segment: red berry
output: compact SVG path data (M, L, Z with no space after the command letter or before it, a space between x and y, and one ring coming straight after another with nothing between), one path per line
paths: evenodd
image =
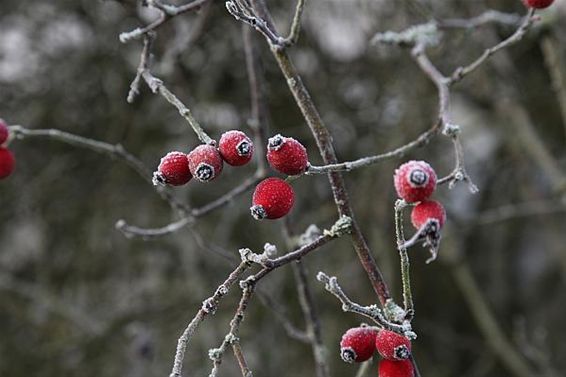
M368 327L356 327L348 330L342 337L340 344L340 353L342 360L349 363L356 362L362 362L367 360L372 357L376 349L375 346L376 342L375 342L377 331Z
M190 152L188 155L189 168L192 175L198 180L202 182L207 182L211 181L220 175L223 167L223 160L218 151L214 146L208 145L200 145Z
M0 147L0 179L6 178L14 171L15 165L15 159L12 153L6 148Z
M420 203L413 208L411 214L411 221L413 225L416 229L420 229L429 219L434 219L438 220L440 229L443 226L446 220L446 214L443 206L439 202L431 200L425 200Z
M395 188L399 197L410 203L423 200L429 197L435 189L437 178L435 171L429 164L424 161L410 161L403 164L395 171L394 180Z
M375 343L376 349L383 358L391 360L404 360L409 358L411 353L411 341L404 336L389 330L382 330L378 331Z
M252 216L257 220L261 220L265 218L270 219L276 219L285 216L291 209L294 203L295 196L293 188L286 182L279 178L272 177L264 180L257 185L253 194L251 212Z
M378 371L378 377L414 377L414 369L411 360L395 361L391 360L384 359L379 362Z
M268 140L267 153L267 160L274 169L282 173L289 175L296 175L301 174L306 170L308 162L308 157L306 149L300 142L292 138L288 138L278 134L272 137Z
M253 143L250 138L240 131L236 130L231 130L223 134L220 139L218 148L221 155L225 162L233 166L240 166L248 163L252 157L254 149Z
M9 134L8 126L6 122L2 119L0 119L0 145L4 143L8 138Z
M153 185L169 185L178 186L186 184L192 177L189 169L187 155L181 152L175 151L167 153L161 160L157 170L153 175Z
M555 0L523 0L523 3L528 7L534 8L537 9L541 9L549 7L554 1Z

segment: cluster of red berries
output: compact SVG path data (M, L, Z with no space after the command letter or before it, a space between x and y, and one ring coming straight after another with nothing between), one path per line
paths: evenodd
M0 119L0 179L4 179L11 175L14 170L15 166L15 159L11 151L4 146L9 136L9 131L8 126L4 120Z
M523 3L528 7L537 9L541 9L546 8L553 4L554 0L523 0Z
M250 161L253 155L253 141L241 131L233 130L225 133L221 136L218 147L204 144L197 147L187 154L176 151L170 152L162 158L157 170L153 176L153 183L156 185L168 185L179 186L188 183L193 177L201 182L208 182L218 177L222 171L223 167L223 162L233 166L239 166L244 165Z
M446 214L444 208L441 203L429 199L436 188L437 176L433 168L426 161L410 161L403 164L395 171L394 178L394 185L399 197L409 203L418 203L413 207L411 215L411 222L418 232L427 242L433 249L437 249L440 238L440 230L443 226L446 220Z
M389 330L362 326L349 329L342 337L340 344L340 350L341 358L348 363L365 361L371 358L377 350L382 359L379 363L378 372L378 377L414 377L414 372L411 360L411 343L409 339L404 336Z
M200 145L187 154L178 151L170 152L162 158L157 170L153 175L153 184L158 185L168 185L179 186L188 183L193 177L202 182L208 182L218 177L222 170L224 161L233 166L243 166L251 160L254 150L253 141L241 131L233 130L222 134L217 148L212 145ZM251 212L252 216L257 220L266 219L275 219L285 216L293 207L295 196L293 188L284 180L275 177L271 177L264 180L257 185L253 194ZM271 167L281 173L288 175L300 175L308 168L308 157L306 149L301 143L292 138L277 135L268 139L267 152L267 159Z

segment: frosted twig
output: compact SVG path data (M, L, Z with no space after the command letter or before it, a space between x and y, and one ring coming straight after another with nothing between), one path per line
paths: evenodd
M514 26L519 24L523 19L519 14L506 13L494 10L488 10L478 16L467 19L450 19L438 20L436 23L439 28L444 29L474 29L480 26L492 23L496 23L504 25Z
M441 129L440 125L437 121L432 127L420 135L414 140L404 145L389 152L377 155L364 157L356 160L321 166L308 165L307 169L304 174L308 175L319 174L325 174L334 171L348 171L373 165L380 162L396 158L402 158L405 154L414 149L424 146L429 143L431 139L437 135Z
M162 81L151 74L150 69L151 46L154 37L154 33L148 33L144 39L144 44L140 58L140 63L135 78L130 86L130 90L127 98L128 102L132 102L135 97L139 92L139 82L143 79L154 94L158 93L177 109L179 113L189 124L201 142L206 144L213 145L217 144L214 140L210 138L194 117L190 109L169 90Z
M271 46L277 48L281 48L285 46L286 40L277 34L268 24L264 19L258 16L255 10L248 0L228 0L225 4L227 10L234 18L251 26L265 36Z
M473 195L479 191L478 187L474 184L466 170L464 159L463 147L460 138L460 128L458 125L450 124L446 124L443 131L445 135L450 137L454 145L456 165L453 171L449 175L438 180L436 184L440 185L446 183L451 190L458 182L463 181L467 182L470 191Z
M284 43L286 47L291 46L297 43L299 38L300 31L301 25L300 25L305 3L306 0L298 0L296 5L295 10L290 29L289 35L284 39Z
M145 166L143 162L129 152L120 144L113 144L84 137L56 129L29 129L19 125L9 126L10 133L14 140L29 138L46 138L62 142L77 147L91 150L97 153L101 153L120 160L124 162L146 181L151 184L151 171ZM186 205L177 201L166 187L157 187L152 185L162 198L168 202L174 208L184 213L189 210Z
M119 38L122 43L126 43L134 39L140 38L156 29L177 15L191 11L197 11L205 4L212 0L195 0L187 4L180 6L165 4L158 0L146 0L146 5L158 9L160 14L157 20L143 27L139 27L129 32L124 32L119 35Z
M403 298L405 317L406 320L411 321L414 316L414 308L410 278L410 264L407 249L403 245L405 244L405 240L403 226L403 211L407 204L404 200L400 199L395 202L395 222L397 246L400 258L401 271Z
M128 224L125 220L119 220L114 226L128 237L140 237L146 239L164 236L175 232L185 227L194 223L196 219L226 205L242 194L246 192L253 186L259 182L265 175L265 171L255 173L239 185L220 197L201 207L190 210L187 214L176 221L159 228L144 228Z
M248 285L243 288L243 290L241 298L235 313L230 323L230 328L219 348L209 349L209 356L213 363L213 367L208 377L217 377L218 370L224 355L229 346L231 347L240 366L243 377L251 377L252 373L247 364L241 348L239 336L239 328L244 319L246 310L254 290L254 285Z
M490 57L497 52L514 44L522 40L522 39L532 25L537 19L535 16L535 9L531 7L518 29L510 36L498 44L485 50L484 51L481 56L471 63L469 65L457 68L450 76L449 80L447 83L449 86L463 79L467 75L475 70L485 62Z
M407 321L401 325L390 322L386 319L381 309L376 306L378 305L362 306L352 301L344 292L338 283L336 277L331 277L320 271L317 275L317 279L325 285L325 289L336 297L342 304L342 311L356 313L371 319L380 326L392 331L402 334L412 333L410 323Z
M184 356L189 343L200 323L204 321L207 315L212 314L215 312L221 299L226 295L231 287L240 279L243 274L249 267L248 263L242 262L233 270L225 281L218 287L213 295L204 301L200 309L190 322L179 339L178 342L173 365L172 371L169 377L181 377L181 373L183 364Z

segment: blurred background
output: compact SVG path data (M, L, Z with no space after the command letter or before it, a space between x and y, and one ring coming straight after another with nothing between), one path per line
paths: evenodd
M120 160L45 138L30 138L11 142L18 170L0 184L0 377L111 376L168 376L178 337L200 306L230 271L241 246L260 252L267 241L286 253L281 221L256 222L249 216L250 192L171 235L152 240L128 239L113 226L120 219L142 227L162 227L175 220L175 214L147 182ZM453 89L452 119L462 127L467 168L481 192L471 196L466 185L439 188L434 196L445 204L449 216L438 261L426 266L427 251L419 246L410 250L416 311L414 352L423 376L566 376L566 295L566 221L564 189L566 158L566 0L557 0L521 43L498 54ZM55 128L97 140L121 144L153 170L162 155L171 150L188 151L199 143L175 109L145 87L133 105L125 100L139 60L141 41L121 44L117 35L152 21L157 14L133 1L1 0L0 5L0 118L31 129ZM473 17L489 9L524 15L525 9L520 0L402 0L307 0L300 42L290 52L333 136L340 161L381 153L407 143L429 128L437 117L437 90L404 50L368 44L375 32L401 29L427 21L430 13L438 19ZM249 132L250 100L242 42L242 26L225 11L224 2L214 2L208 9L174 18L157 31L153 70L191 109L213 139L233 127ZM241 330L242 346L256 376L314 376L311 346L289 337L277 316L284 316L299 329L305 329L292 270L289 265L265 278L259 287L273 302L270 307L254 299ZM449 138L440 136L404 157L345 174L359 223L395 297L401 302L399 260L395 249L392 175L396 166L407 159L426 159L442 177L452 171L455 155ZM339 239L303 260L321 321L324 342L333 376L355 376L358 367L341 362L338 346L342 333L365 319L342 311L339 303L314 279L318 270L337 276L349 296L365 306L378 301L348 239ZM264 69L270 118L268 135L280 133L299 139L307 146L312 164L322 163L313 140L263 39L254 33ZM447 31L440 45L428 51L431 59L446 75L515 31L514 27L491 24L477 29ZM289 220L293 230L300 234L312 223L328 228L337 218L326 176L308 176L294 182L298 200ZM238 289L232 290L217 312L200 327L185 358L185 376L206 376L211 368L207 350L221 344L239 297ZM196 208L212 201L254 173L256 162L240 169L226 167L220 179L206 185L194 182L172 191L180 201ZM268 1L279 29L286 32L295 2ZM221 366L220 376L241 375L230 352ZM365 376L376 375L376 359Z

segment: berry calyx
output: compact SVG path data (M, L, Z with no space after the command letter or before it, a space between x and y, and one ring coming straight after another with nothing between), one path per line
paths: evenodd
M411 216L411 221L413 225L416 229L419 229L431 219L437 219L439 228L442 228L446 220L446 214L443 206L439 202L431 200L426 200L421 202L412 209Z
M375 341L377 333L374 329L367 327L357 327L347 330L346 332L342 337L340 344L340 354L343 361L348 363L365 361L372 357L376 349L376 343Z
M219 153L227 164L234 166L240 166L246 164L251 160L254 150L253 141L244 133L237 130L232 130L224 133L219 140Z
M15 159L12 153L6 148L0 147L0 179L4 179L11 175L14 170L15 166Z
M295 196L293 188L286 182L280 178L272 177L264 180L257 185L253 194L252 201L252 207L250 207L251 214L256 220L269 219L275 219L283 217L290 211L294 204Z
M272 168L282 173L289 175L297 175L301 174L306 170L308 163L308 157L306 149L300 142L292 138L285 137L279 134L272 137L268 140L267 151L267 159Z
M378 377L414 377L414 369L411 360L393 361L395 360L382 359L384 360L380 360L378 368Z
M221 155L215 147L211 145L201 145L192 150L188 155L188 162L190 171L193 176L194 177L201 182L207 182L211 181L220 175L223 167L223 161Z
M391 360L405 360L409 358L411 354L411 341L404 336L389 330L382 330L378 331L375 342L375 346L378 352L383 358Z
M554 0L523 0L523 3L528 7L538 9L543 9L548 7L553 4Z
M0 145L1 145L7 140L9 135L9 131L7 123L2 119L0 119Z
M424 161L410 161L403 164L395 171L394 178L394 183L398 196L409 203L421 201L427 198L432 194L436 187L437 177L435 171L429 164Z
M192 177L188 163L187 155L181 152L175 151L166 154L165 156L161 158L157 171L154 172L152 181L154 185L167 185L178 186L186 184Z

